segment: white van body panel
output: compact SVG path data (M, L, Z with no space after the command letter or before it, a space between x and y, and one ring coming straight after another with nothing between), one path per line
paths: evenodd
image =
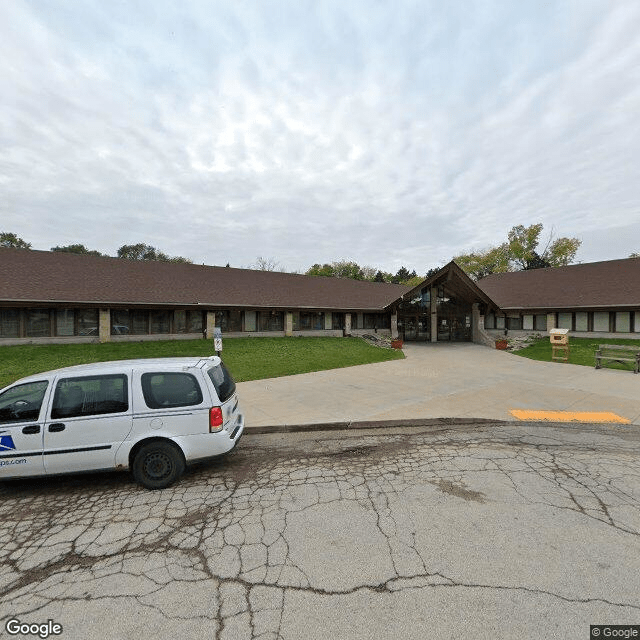
M55 370L21 380L0 391L0 479L95 470L129 468L132 458L142 444L154 441L166 441L178 446L187 463L227 453L235 447L244 430L244 418L240 411L234 383L218 357L202 358L169 358L106 362ZM230 397L221 403L217 391L220 378L225 380ZM222 425L210 429L210 415L222 413ZM34 404L42 394L39 414ZM29 414L30 419L21 419L21 410ZM221 366L209 377L208 371Z

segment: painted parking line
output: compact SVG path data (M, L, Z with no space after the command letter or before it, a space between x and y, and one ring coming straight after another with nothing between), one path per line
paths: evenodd
M514 409L509 412L520 420L534 421L536 420L558 422L570 422L575 421L589 423L618 423L629 424L631 421L612 412L590 412L556 411L526 410Z

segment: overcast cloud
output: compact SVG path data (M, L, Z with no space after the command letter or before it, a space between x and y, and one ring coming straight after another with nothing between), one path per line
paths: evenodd
M112 255L120 245L143 242L202 263L247 266L259 256L272 257L289 270L306 270L312 263L348 259L394 271L403 264L422 273L457 254L501 242L512 225L543 222L546 230L583 239L579 261L621 258L640 248L640 4L635 0L412 2L159 2L50 2L13 0L0 4L0 231L13 231L39 249L78 242Z

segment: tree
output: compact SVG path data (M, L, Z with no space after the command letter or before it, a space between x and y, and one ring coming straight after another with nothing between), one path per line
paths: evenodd
M8 232L0 232L0 247L10 248L25 249L31 249L31 243L26 243L23 239L18 237L16 234Z
M308 269L305 275L344 278L348 278L358 280L365 280L362 268L356 263L352 261L335 261L330 264L326 263L322 265L317 263Z
M278 262L273 258L265 258L258 256L255 263L249 266L252 269L263 271L283 271Z
M409 271L406 267L402 266L392 278L391 282L398 284L404 284L411 279L416 277L416 270Z
M425 275L425 279L427 279L431 277L437 273L442 267L432 267L434 268L430 268Z
M417 275L415 275L404 282L402 283L406 286L414 287L418 285L422 282L423 282L425 278L421 276Z
M454 261L469 275L476 280L490 274L518 270L525 270L549 267L565 266L573 262L581 243L580 239L563 237L554 240L551 233L544 250L540 252L538 248L543 227L542 222L528 227L521 225L514 226L508 233L508 241L498 246L475 252L454 257Z
M177 263L191 263L191 260L183 257L171 257L152 246L141 243L131 245L124 245L117 250L117 258L142 261L157 261Z
M362 266L361 269L363 275L363 279L369 281L374 281L376 274L378 270L374 267L368 266Z
M73 245L51 247L51 252L62 252L85 255L100 256L105 255L96 250L90 250L86 248L83 244L71 244Z
M631 254L630 254L629 258L640 258L640 253L633 253Z

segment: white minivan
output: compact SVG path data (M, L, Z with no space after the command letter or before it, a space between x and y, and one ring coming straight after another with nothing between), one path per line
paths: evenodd
M235 382L219 357L213 356L204 358L167 358L104 362L55 370L24 378L0 391L0 479L112 469L130 469L136 481L150 489L166 488L180 477L187 463L222 455L232 450L239 441L244 429L244 419L238 405Z

